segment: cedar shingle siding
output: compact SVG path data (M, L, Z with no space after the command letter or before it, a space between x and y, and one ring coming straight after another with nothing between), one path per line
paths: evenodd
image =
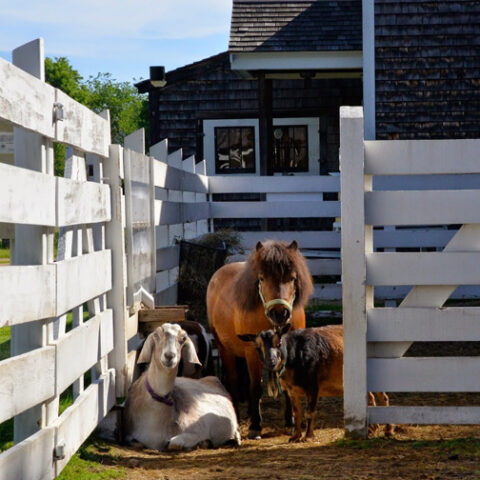
M233 5L229 52L290 51L362 50L362 13L361 0L348 0L328 1L324 0L308 1L276 1L234 0Z
M240 118L258 118L258 100L257 81L245 79L230 69L228 53L223 53L200 62L167 73L167 86L150 92L151 123L151 145L165 138L169 138L169 151L183 147L184 157L194 154L201 155L196 142L203 143L203 132L201 128L197 130L198 121L205 119ZM361 105L362 87L361 79L323 79L311 80L309 86L302 80L273 80L273 111L275 117L291 116L298 117L320 117L320 144L322 159L321 170L326 171L338 170L339 124L339 106L344 105Z
M413 0L405 1L375 0L376 103L376 126L378 139L407 138L480 138L480 1L429 1Z

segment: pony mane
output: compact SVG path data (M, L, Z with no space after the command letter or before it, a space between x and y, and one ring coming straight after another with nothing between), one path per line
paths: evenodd
M296 243L294 247L285 242L271 241L267 241L257 249L253 249L246 263L243 271L236 282L235 288L237 303L240 308L247 311L255 310L261 302L258 292L258 277L260 272L268 278L280 282L285 281L295 271L297 275L296 290L296 295L294 303L294 308L299 306L303 307L307 302L309 297L313 291L313 287L311 275L305 260L303 256L297 248Z

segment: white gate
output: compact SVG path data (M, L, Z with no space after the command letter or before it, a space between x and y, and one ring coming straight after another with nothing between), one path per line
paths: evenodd
M415 358L402 356L413 342L480 341L480 307L443 307L458 286L464 285L478 287L480 280L480 189L454 190L408 190L375 191L372 187L374 177L403 175L438 176L456 174L468 175L480 173L480 140L398 141L363 141L363 113L360 107L342 107L341 124L342 256L343 307L345 335L344 378L345 395L344 400L346 430L348 434L366 436L368 423L421 424L480 424L480 406L442 407L414 406L367 407L367 391L404 392L479 392L480 357L453 357ZM441 252L431 251L376 252L374 228L389 226L401 228L424 225L455 225L462 224ZM376 289L383 286L408 287L408 293L397 308L375 307Z

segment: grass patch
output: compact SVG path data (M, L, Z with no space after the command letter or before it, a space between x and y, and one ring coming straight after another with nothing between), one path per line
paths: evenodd
M13 446L13 423L15 422L11 419L0 424L0 452L2 452Z
M9 260L10 258L10 249L8 248L0 248L0 260Z
M308 305L304 308L307 313L310 312L312 313L320 311L327 311L342 312L342 305L337 302L334 302L330 303L323 303Z
M59 480L93 480L116 479L121 479L125 477L126 472L125 468L117 465L118 461L117 457L110 454L111 448L105 443L97 439L90 437L72 458L57 478Z
M0 361L10 357L10 343L11 331L10 327L3 327L1 328L0 329Z

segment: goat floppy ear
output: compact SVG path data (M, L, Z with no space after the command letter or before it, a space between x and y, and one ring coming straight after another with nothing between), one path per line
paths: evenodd
M137 361L138 364L145 363L150 363L154 347L155 341L154 337L154 333L151 333L147 338L145 341Z
M188 364L201 366L202 365L198 358L195 347L191 339L187 336L182 348L181 355L185 366Z

